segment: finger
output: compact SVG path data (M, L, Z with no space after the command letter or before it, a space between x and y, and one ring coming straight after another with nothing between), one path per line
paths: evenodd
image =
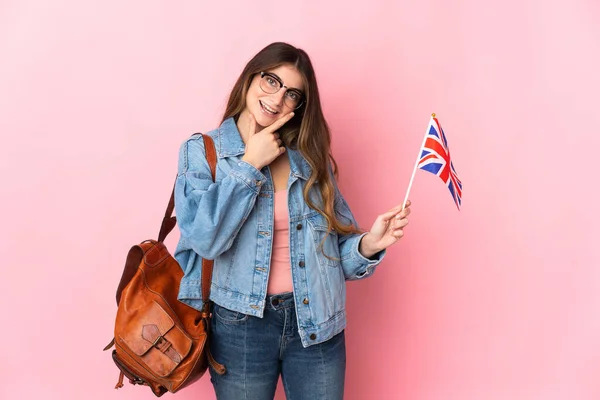
M407 200L405 204L402 206L402 210L403 209L409 208L411 204L412 204L410 200Z
M278 147L281 147L282 145L282 141L278 139L276 142L277 142Z
M402 205L399 205L380 215L379 218L380 218L385 222L389 221L392 218L398 214L401 210Z
M392 232L397 230L405 228L409 223L409 220L407 219L402 219L398 220L394 219L393 223L389 225L388 231Z
M397 213L401 211L402 207L402 205L398 205L388 210L385 214L384 212L384 216L386 214L393 213Z
M396 229L389 232L389 235L397 239L401 238L403 235L404 237L404 233L402 229Z
M249 119L248 126L248 131L250 135L251 136L255 134L256 132L256 120L252 114L249 114L248 121Z
M391 210L378 216L377 218L386 223L390 221L398 212L398 210Z
M405 219L396 220L394 224L394 230L399 229L401 229L405 227L409 224L409 220L407 218L403 218Z
M411 209L409 208L405 208L405 209L398 213L395 217L397 219L401 219L406 217L411 213Z
M275 139L279 139L280 137L279 133L275 132L274 131L274 135Z
M265 128L265 130L270 132L274 132L280 128L294 116L293 112L290 113L285 115L281 117L272 124L269 126Z

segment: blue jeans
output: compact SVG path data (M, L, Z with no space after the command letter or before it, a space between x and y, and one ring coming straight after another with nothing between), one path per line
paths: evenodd
M210 368L211 381L219 400L273 400L280 373L287 400L334 400L343 399L346 359L344 331L325 342L304 348L298 335L296 315L292 292L268 296L263 319L232 311L218 305L214 304L211 330L210 349L215 360L225 365L227 372L223 375L218 375Z

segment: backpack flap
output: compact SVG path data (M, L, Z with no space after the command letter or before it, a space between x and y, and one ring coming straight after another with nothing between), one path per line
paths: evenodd
M167 377L190 352L192 344L191 338L177 326L169 315L156 301L152 301L143 309L138 310L132 317L126 329L120 335L121 342L140 358L152 372L161 377Z

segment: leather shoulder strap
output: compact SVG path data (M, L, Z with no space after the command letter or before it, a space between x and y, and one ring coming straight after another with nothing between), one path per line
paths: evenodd
M213 260L202 259L202 279L201 286L202 296L204 304L203 308L204 312L208 312L210 305L209 299L210 293L210 287L212 279ZM176 224L176 217L172 215L174 208L174 194L175 186L174 186L159 232L158 241L162 242L172 230ZM213 183L216 179L216 168L217 160L216 151L213 139L207 135L202 135L205 147L205 153L211 172Z
M209 300L214 260L202 259L202 278L201 287L203 303L203 310L206 314L209 312L210 304ZM215 148L213 139L207 135L203 135L206 155L211 171L213 182L216 180L216 165L217 161Z

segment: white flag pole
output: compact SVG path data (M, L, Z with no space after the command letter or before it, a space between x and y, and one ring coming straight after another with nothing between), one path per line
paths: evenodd
M427 127L427 129L422 142L414 167L405 198L403 202L402 210L404 210L413 182L416 172L419 161L423 148L424 145L426 141L427 135L429 131L429 128L431 125L433 118L435 118L435 113L432 113L430 120L430 122Z

